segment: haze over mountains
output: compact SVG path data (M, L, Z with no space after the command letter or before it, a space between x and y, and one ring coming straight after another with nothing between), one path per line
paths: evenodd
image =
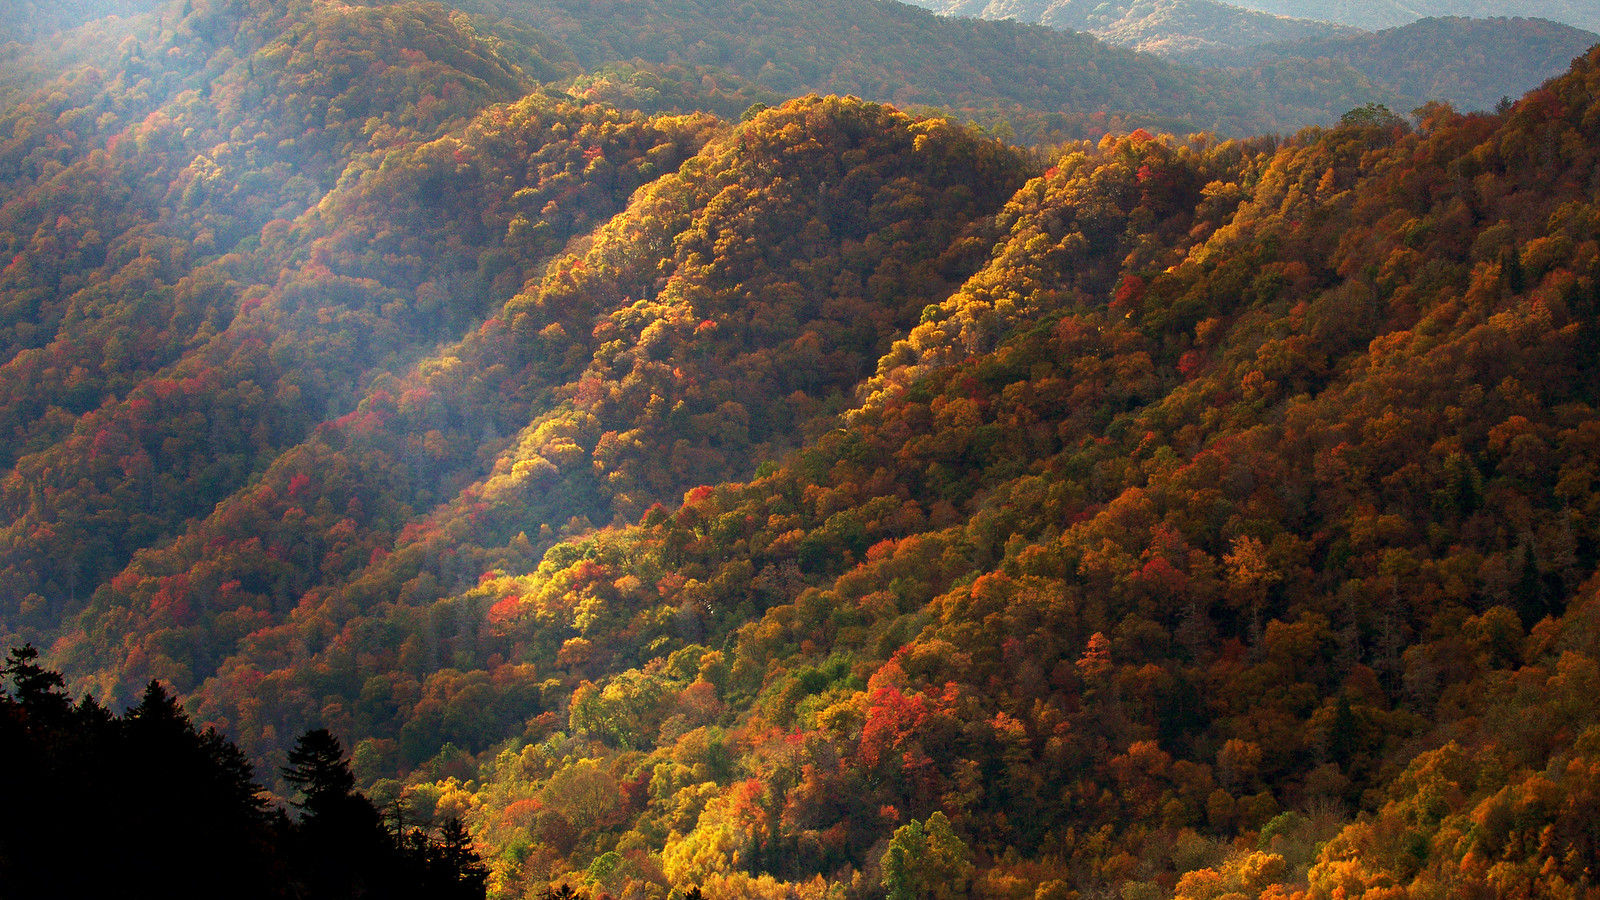
M1264 44L1355 35L1361 31L1351 26L1266 13L1211 0L1117 0L1113 2L1091 2L1087 0L929 0L917 3L945 15L977 17L1043 24L1053 28L1093 33L1107 42L1175 59L1202 62L1216 54Z
M1211 0L1120 0L1092 3L1087 0L1006 0L955 2L948 0L915 0L943 14L1035 22L1055 28L1091 33L1112 44L1144 51L1192 65L1255 70L1258 85L1299 76L1318 68L1326 78L1333 73L1389 91L1406 110L1429 100L1443 100L1467 109L1488 109L1503 98L1515 97L1565 69L1572 59L1600 40L1600 35L1543 18L1476 18L1409 18L1404 24L1370 33L1351 26L1271 14ZM1298 60L1287 68L1272 65L1283 60Z
M1264 0L1242 0L1237 6L1278 15L1327 21L1373 30L1395 27L1427 17L1464 17L1479 18L1516 17L1549 19L1592 31L1600 31L1600 6L1589 0Z
M1419 104L1431 100L1443 100L1467 110L1487 110L1503 99L1513 98L1569 66L1570 61L1600 41L1600 36L1543 19L1460 19L1428 18L1397 28L1366 34L1258 46L1217 61L1225 65L1248 66L1289 59L1326 59L1349 65L1366 77Z
M949 18L888 2L716 0L335 3L318 0L174 0L139 16L91 19L41 46L6 46L0 93L0 629L115 709L156 681L243 751L217 754L247 802L243 758L285 800L300 735L327 728L352 750L352 778L414 825L465 821L493 897L542 897L553 883L630 900L954 900L1587 896L1600 869L1600 371L1600 49L1514 102L1481 114L1422 107L1359 68L1404 51L1418 66L1479 25L1437 20L1385 36L1322 38L1320 63L1274 46L1238 70L1197 70L1045 27ZM0 844L0 871L28 863Z
M1077 35L1014 23L932 16L919 8L895 2L862 3L850 0L740 2L728 0L689 3L654 0L627 4L627 16L616 15L612 6L571 0L537 0L499 5L493 0L480 0L480 6L529 23L571 46L583 65L593 68L615 60L640 60L651 64L708 66L782 96L813 90L846 93L909 107L924 105L976 111L1012 110L1010 123L1020 136L1041 137L1041 127L1069 134L1082 112L1139 112L1164 117L1160 127L1213 129L1237 134L1333 119L1342 111L1383 93L1354 72L1308 81L1285 71L1275 84L1226 73L1206 73L1167 65Z
M1238 45L1328 37L1354 30L1376 31L1403 26L1424 18L1540 18L1593 32L1600 31L1600 5L1568 0L1428 0L1401 3L1384 0L1248 0L1226 4L1217 0L976 0L915 0L916 4L944 14L1037 23L1064 29L1093 32L1120 46L1135 46L1140 39L1152 44L1141 49L1159 50L1158 35L1170 35L1181 52L1184 34L1194 41Z

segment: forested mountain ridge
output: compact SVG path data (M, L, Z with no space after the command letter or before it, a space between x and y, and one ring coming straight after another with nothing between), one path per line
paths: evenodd
M8 359L2 371L10 469L0 497L8 512L5 577L11 603L52 594L38 615L53 618L132 554L243 484L260 461L293 444L329 410L352 405L364 371L394 365L412 347L451 336L485 312L496 269L480 270L474 252L402 258L391 247L382 271L331 271L323 260L299 256L326 237L315 205L338 178L380 166L392 149L439 135L494 99L512 99L535 82L440 6L320 9L301 21L291 9L284 32L245 61L225 46L206 65L224 71L210 86L215 104L198 104L188 84L209 31L251 41L203 7L186 15L169 34L182 68L142 79L140 97L164 89L176 98L100 148L60 161L39 152L87 123L109 131L127 94L105 84L89 105L41 130L29 103L12 109L16 194L0 211L10 263L2 274ZM384 66L356 85L339 76L362 54L372 61L385 42L402 66ZM549 224L559 236L595 197L578 195L569 212L553 206ZM134 38L121 51L136 62L148 51ZM610 184L610 213L632 187ZM473 231L458 227L442 245L473 240ZM522 52L530 64L543 64L532 46ZM502 296L522 282L512 273Z
M841 428L752 483L692 492L681 508L550 551L534 572L492 572L452 602L482 608L494 630L480 651L528 660L572 692L565 718L543 719L482 767L408 789L440 809L469 810L485 839L514 849L496 864L501 890L581 866L612 891L652 881L705 884L710 895L826 893L825 876L851 892L922 890L930 877L981 896L1069 895L1109 889L1136 896L1346 896L1385 886L1547 897L1587 883L1594 710L1580 699L1596 677L1590 498L1596 221L1587 196L1597 56L1500 118L1432 111L1413 135L1384 120L1272 145L1177 148L1139 135L1065 160L1000 214L1011 234L981 273L879 365L888 387ZM1153 203L1190 204L1177 244L1133 251L1109 294L1076 291L1060 277L1118 225L1158 221ZM666 615L687 645L638 667L635 639ZM1139 202L1108 222L1094 183ZM579 784L617 800L583 806Z
M128 20L107 19L73 31L66 46L89 60L64 72L12 44L20 64L9 70L0 248L8 254L0 332L8 357L0 368L0 426L8 435L0 461L11 468L0 485L0 574L13 633L44 639L143 547L167 543L309 435L313 426L356 407L367 380L407 370L427 345L454 338L518 288L552 252L620 206L629 191L673 167L707 139L710 122L605 112L554 89L472 125L472 117L555 80L590 95L719 108L738 96L708 82L664 96L648 84L702 69L616 70L583 76L574 51L509 20L468 16L437 5L188 2ZM1191 74L1077 39L1053 47L1040 32L979 25L991 39L1032 41L1032 50L1057 54L1074 47L1116 71L1077 87L1169 104ZM1099 133L1129 114L1102 98L1077 112L1049 112L1051 127ZM482 149L456 145L486 136L497 142L506 123L532 132ZM934 18L915 14L923 36L950 38ZM504 158L536 147L539 159L522 172ZM458 454L444 469L462 478L475 453ZM280 606L306 584L276 581ZM415 496L424 506L452 494L450 486ZM635 29L607 40L643 42L654 31ZM1239 104L1225 91L1206 91L1206 103ZM511 420L483 432L514 430Z
M374 603L425 598L486 568L473 546L497 556L524 530L541 543L571 520L635 519L651 502L676 497L708 476L738 477L824 424L892 337L979 260L957 239L977 210L996 207L1022 179L1022 160L942 122L920 126L880 108L830 99L766 114L741 130L737 143L715 142L679 176L667 176L634 198L629 211L597 233L589 251L559 260L535 290L516 296L476 334L403 378L379 381L356 410L275 461L258 486L231 499L176 544L142 554L98 594L83 619L100 667L119 673L99 689L120 695L155 674L189 690L215 669L275 660L250 654L229 662L241 621L268 624L298 597L297 622L250 639L306 640L305 626L340 628L352 612L365 617ZM237 711L226 716L251 749L267 750L298 730ZM230 674L214 691L219 705L240 702ZM471 487L439 476L476 474L488 462L493 475ZM272 717L312 715L292 697ZM456 501L429 518L416 515L464 488ZM479 447L486 426L515 436ZM300 565L302 552L322 565ZM893 296L899 309L877 306Z
M559 881L618 897L999 898L1425 895L1583 896L1594 868L1595 600L1600 215L1594 208L1600 53L1494 115L1427 106L1411 122L1373 105L1287 139L1127 134L1024 152L971 127L850 97L807 96L714 118L760 79L716 81L731 58L617 60L581 22L557 40L486 7L191 2L130 23L82 28L71 39L113 54L62 75L30 68L9 75L3 149L7 410L4 629L43 640L80 689L120 705L159 679L270 772L293 771L295 735L326 726L352 746L354 778L409 821L465 820L497 897L540 895Z

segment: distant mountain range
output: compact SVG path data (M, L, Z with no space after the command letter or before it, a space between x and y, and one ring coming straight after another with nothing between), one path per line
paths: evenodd
M1369 29L1381 29L1405 24L1422 18L1465 16L1479 18L1506 16L1546 18L1594 31L1600 31L1600 6L1591 0L1265 0L1264 0L1239 0L1238 6L1277 15L1316 19Z
M1083 117L1105 116L1163 131L1210 130L1230 134L1286 130L1334 120L1344 111L1368 102L1395 103L1400 100L1345 66L1303 77L1284 68L1271 80L1177 67L1063 30L1019 22L937 17L910 4L845 0L633 0L625 5L569 0L465 0L459 5L471 11L524 22L569 48L580 65L591 70L622 60L642 66L686 66L701 69L718 89L791 97L809 92L848 94L893 103L904 109L940 108L1013 129L1017 138L1032 142L1058 140L1116 127ZM1259 36L1251 45L1296 37L1291 32Z
M1214 55L1265 44L1304 40L1321 40L1360 34L1360 30L1344 25L1265 13L1211 0L994 0L908 0L946 15L1002 19L1046 25L1057 29L1088 32L1112 44L1148 52L1176 60L1204 64Z
M1367 82L1377 90L1390 92L1406 108L1431 100L1444 100L1465 109L1491 108L1503 97L1515 97L1566 69L1572 60L1600 41L1598 34L1545 18L1425 18L1373 33L1345 24L1260 11L1208 0L938 0L912 0L941 14L1012 20L1089 33L1109 43L1192 65L1251 70L1262 90L1287 79L1302 85L1321 78L1349 84ZM1299 3L1301 13L1334 19L1327 9Z
M1328 59L1348 65L1374 82L1415 101L1446 100L1463 109L1489 109L1503 98L1513 98L1569 67L1571 61L1600 40L1600 35L1545 19L1501 18L1486 19L1428 18L1398 28L1320 39L1269 44L1239 52L1232 61L1220 54L1215 61L1235 66L1294 60Z

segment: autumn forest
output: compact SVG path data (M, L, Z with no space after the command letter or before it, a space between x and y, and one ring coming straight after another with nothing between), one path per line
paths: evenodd
M351 0L84 0L16 8L0 32L0 634L0 897L205 895L583 900L1389 900L1600 897L1600 48L1487 110L1401 105L1412 82L1290 56L1198 69L1040 26L951 18L880 0Z

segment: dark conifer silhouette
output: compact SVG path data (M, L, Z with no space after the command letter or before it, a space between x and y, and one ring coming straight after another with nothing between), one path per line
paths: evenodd
M289 754L289 765L282 772L285 779L300 789L304 798L292 802L310 817L336 812L355 793L355 779L343 757L343 749L337 738L325 729L316 729L301 736L295 747Z
M15 702L31 715L65 715L71 704L64 690L64 678L58 673L44 669L37 664L38 652L30 643L20 648L11 648L6 662L0 671L14 686Z
M12 650L0 670L0 794L7 811L0 819L0 899L53 896L209 897L223 884L231 897L315 900L359 896L393 898L483 898L488 875L461 820L446 819L436 841L420 828L390 834L373 804L359 792L337 737L321 729L302 734L282 774L299 789L297 822L268 803L243 752L212 729L198 730L172 695L160 683L150 682L138 704L117 716L89 696L74 704L60 675L39 665L37 650L28 646ZM84 841L93 841L93 865L84 862Z
M484 895L488 876L488 869L474 850L465 824L459 817L449 817L440 825L440 837L435 856L439 863L436 867L448 883L448 892L443 896L460 897L480 897Z

